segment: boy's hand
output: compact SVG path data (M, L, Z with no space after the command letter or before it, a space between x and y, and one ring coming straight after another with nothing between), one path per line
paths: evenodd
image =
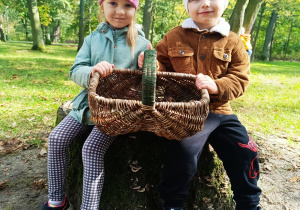
M201 73L196 76L196 87L199 89L207 89L210 95L211 94L219 94L219 90L218 87L212 78L206 75L204 75Z
M139 68L142 68L143 67L144 57L144 52L141 52L138 58L138 64ZM148 43L147 48L149 49L147 50L152 50L153 48L151 44L152 43Z
M103 77L103 78L112 73L112 69L114 68L114 64L111 64L105 61L101 61L101 62L97 64L93 67L92 74L93 75L96 71L100 73L101 77Z

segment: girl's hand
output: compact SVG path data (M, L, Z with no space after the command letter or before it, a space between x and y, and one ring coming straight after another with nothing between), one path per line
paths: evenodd
M141 52L138 58L138 64L139 68L142 68L143 67L144 57L144 52ZM148 43L147 48L149 49L147 50L152 50L153 48L151 44L152 43Z
M211 94L219 94L219 90L218 87L212 78L206 75L204 75L201 73L196 76L196 87L199 89L207 89L210 95Z
M92 76L95 72L99 72L101 76L102 78L103 76L103 78L112 73L112 69L114 68L114 64L111 64L105 61L101 61L101 62L95 65L92 70Z

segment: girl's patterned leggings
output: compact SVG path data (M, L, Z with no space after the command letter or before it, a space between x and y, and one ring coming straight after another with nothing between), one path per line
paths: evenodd
M84 144L82 150L82 156L84 169L82 202L81 209L98 209L104 180L104 154L114 140L115 138L99 132L96 126L86 125L81 124L72 117L68 115L51 133L49 137L48 148L48 161L47 165L48 171L48 180L49 184L48 189L48 196L50 200L56 201L63 200L65 196L65 182L68 163L68 148L71 143L79 137L87 132L91 132Z

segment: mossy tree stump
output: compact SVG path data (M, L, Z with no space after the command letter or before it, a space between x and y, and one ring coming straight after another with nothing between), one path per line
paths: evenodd
M138 210L142 209L155 210L160 209L159 195L157 189L157 187L161 179L161 175L163 164L163 160L166 140L148 132L139 132L134 134L130 134L118 137L108 150L105 157L105 180L99 209L102 210ZM190 188L190 193L184 208L189 210L196 209L220 209L224 210L229 209L234 209L234 203L232 199L232 193L230 189L230 185L222 164L210 147L207 144L199 162L199 169L192 182ZM69 150L69 166L67 178L67 195L75 210L80 209L82 189L82 180L83 168L81 154L81 149L86 137L84 137L72 144ZM68 114L72 106L71 102L66 102L57 110L57 124Z

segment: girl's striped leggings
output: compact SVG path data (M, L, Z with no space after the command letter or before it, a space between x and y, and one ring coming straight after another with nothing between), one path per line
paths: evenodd
M90 134L83 145L82 152L82 156L84 169L82 201L81 209L86 209L90 210L94 209L98 209L104 180L104 154L114 140L116 138L102 133L94 126L81 124L71 116L68 115L50 134L48 144L48 160L47 164L48 172L48 196L50 200L56 201L63 200L65 196L65 183L68 164L68 148L70 144L84 134L90 131Z

